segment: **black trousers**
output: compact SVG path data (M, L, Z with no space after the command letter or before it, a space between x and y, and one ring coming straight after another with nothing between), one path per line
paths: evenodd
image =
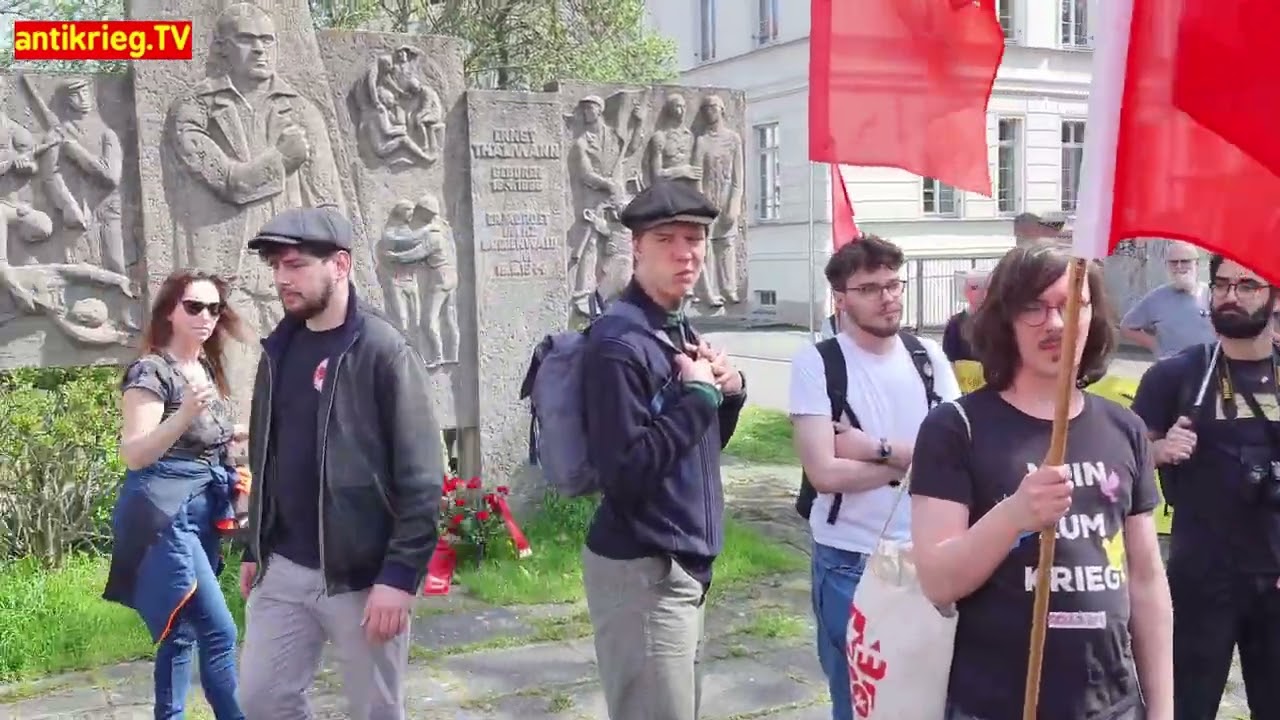
M1277 576L1234 573L1206 568L1198 563L1193 568L1172 559L1168 569L1174 616L1174 668L1175 720L1212 720L1216 718L1229 675L1234 649L1238 647L1247 698L1253 720L1280 720L1280 590Z

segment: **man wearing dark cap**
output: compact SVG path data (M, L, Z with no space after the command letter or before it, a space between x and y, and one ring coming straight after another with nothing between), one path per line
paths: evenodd
M253 394L250 424L250 463L254 478L240 590L248 599L240 684L241 702L248 720L281 720L311 717L304 695L316 674L325 641L333 642L343 663L344 689L350 702L349 717L361 720L403 720L410 610L435 545L442 472L441 434L435 423L424 362L384 316L359 302L350 280L352 226L334 206L289 209L273 217L248 244L269 266L286 316L264 341Z
M722 548L724 501L719 471L721 450L733 434L745 397L743 378L726 357L696 336L682 312L683 300L703 271L708 228L719 213L703 194L686 184L660 180L643 191L622 211L620 221L631 230L635 275L620 297L589 329L583 378L589 459L600 476L602 501L589 530L583 556L583 574L600 675L611 720L693 720L698 716L699 682L696 663L701 645L705 598L712 579L712 564Z

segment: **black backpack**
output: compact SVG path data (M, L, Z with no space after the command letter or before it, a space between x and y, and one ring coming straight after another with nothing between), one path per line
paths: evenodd
M839 347L838 336L818 342L816 346L822 358L828 396L831 402L832 422L839 421L843 415L853 428L860 429L860 423L847 402L847 386L848 378L843 353ZM913 334L903 331L898 334L910 355L923 384L929 409L935 407L942 401L934 389L934 374L932 360L920 340ZM809 519L817 492L803 472L795 507L797 512L803 519ZM828 524L835 524L842 504L843 494L835 494L827 519Z

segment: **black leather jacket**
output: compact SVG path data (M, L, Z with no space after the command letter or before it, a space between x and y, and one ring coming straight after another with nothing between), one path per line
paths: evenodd
M318 422L320 483L320 555L327 591L331 595L365 589L376 583L409 590L421 587L435 545L443 471L443 443L429 397L430 383L421 358L382 314L358 303L353 287L340 351L329 360L329 377L321 396ZM252 397L249 460L254 479L251 489L245 560L260 559L254 583L260 582L271 547L264 547L277 512L265 487L271 480L265 469L270 451L273 377L291 334L300 327L300 321L286 317L264 341Z

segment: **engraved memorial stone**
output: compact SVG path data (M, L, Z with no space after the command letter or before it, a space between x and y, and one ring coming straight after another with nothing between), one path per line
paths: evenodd
M488 477L509 478L527 455L528 410L518 396L531 349L549 332L566 327L569 289L565 244L565 178L561 139L565 120L556 94L469 90L466 99L471 152L470 171L474 240L469 252L474 253L476 327L482 329L477 357L480 440L484 471ZM523 191L492 182L492 171L502 166L535 167L545 180L537 191Z

